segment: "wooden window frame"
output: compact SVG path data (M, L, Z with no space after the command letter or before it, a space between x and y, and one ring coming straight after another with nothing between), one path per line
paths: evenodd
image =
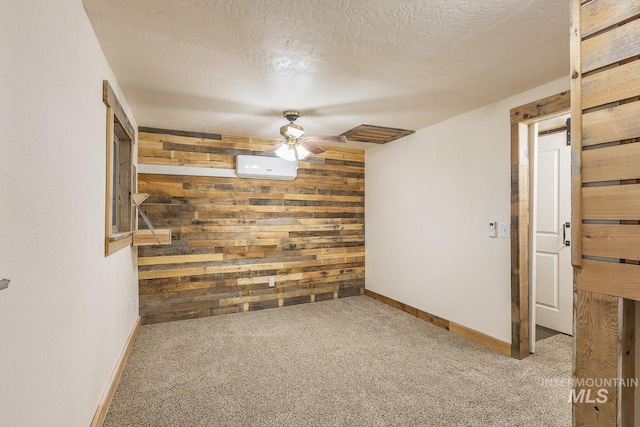
M105 257L117 251L132 244L135 218L133 204L130 198L135 191L134 145L136 140L136 133L108 81L103 80L103 101L107 107L106 120L106 181L105 204ZM114 159L118 159L118 165L114 164ZM117 146L118 153L115 152Z

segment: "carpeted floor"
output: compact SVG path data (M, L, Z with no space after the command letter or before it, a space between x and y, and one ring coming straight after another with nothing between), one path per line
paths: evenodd
M522 361L516 361L364 296L246 313L143 326L111 404L105 426L495 426L568 426L571 422L568 380L571 374L571 337L559 335L538 342L536 354Z

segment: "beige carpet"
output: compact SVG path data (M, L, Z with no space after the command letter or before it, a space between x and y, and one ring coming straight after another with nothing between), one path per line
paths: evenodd
M571 337L559 335L537 342L537 354L522 361L514 360L364 296L246 313L143 326L113 400L105 425L110 426L513 426L570 426L569 386L563 384L571 375Z

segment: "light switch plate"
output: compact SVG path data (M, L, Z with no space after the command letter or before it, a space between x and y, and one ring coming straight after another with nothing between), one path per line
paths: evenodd
M500 223L499 226L499 237L502 238L510 238L510 224L508 223Z

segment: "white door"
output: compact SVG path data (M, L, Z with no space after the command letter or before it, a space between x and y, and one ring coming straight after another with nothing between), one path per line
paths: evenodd
M571 216L571 149L566 143L566 131L539 137L536 174L537 185L535 209L535 267L536 323L541 326L572 335L573 297L572 271L570 249L565 242L570 240L571 229L567 225Z

